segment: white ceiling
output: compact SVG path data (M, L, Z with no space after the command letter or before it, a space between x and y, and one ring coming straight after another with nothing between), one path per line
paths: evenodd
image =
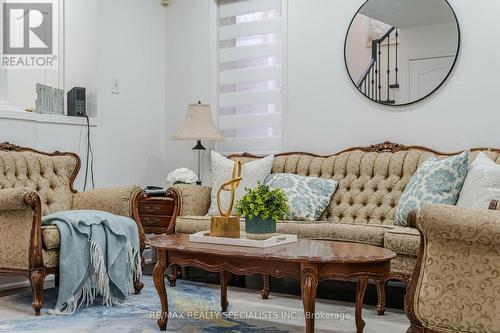
M449 23L455 22L455 18L451 9L446 0L368 0L360 11L361 14L399 28L411 27Z

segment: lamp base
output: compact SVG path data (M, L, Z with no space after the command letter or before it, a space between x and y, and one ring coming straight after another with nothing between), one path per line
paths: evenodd
M202 157L206 150L206 148L202 145L201 140L197 140L197 144L192 148L193 152L195 152L197 156L197 167L196 165L198 181L196 182L197 186L202 184L201 173L202 164L204 160Z

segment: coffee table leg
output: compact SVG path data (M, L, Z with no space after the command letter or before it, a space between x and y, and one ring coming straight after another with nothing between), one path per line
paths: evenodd
M378 297L377 312L379 316L384 315L385 313L385 308L386 288L386 281L384 280L376 280L377 292Z
M153 282L159 296L162 308L160 317L157 321L159 327L161 331L166 331L166 329L168 318L168 302L165 285L164 279L164 275L167 267L167 256L165 250L158 249L158 256L157 261L153 270Z
M230 272L226 271L222 271L220 274L220 278L221 296L221 306L222 312L227 312L228 307L227 294L227 287L230 276Z
M264 274L262 275L263 281L263 287L261 291L262 300L263 299L268 299L269 295L269 291L270 287L269 288L270 283L270 279L268 274Z
M365 326L365 322L362 318L362 310L365 293L368 282L368 278L366 277L359 277L357 292L356 298L355 311L355 318L357 333L363 333L363 330Z
M316 294L318 282L318 265L309 263L301 263L301 291L304 310L306 321L306 333L314 333L314 319Z

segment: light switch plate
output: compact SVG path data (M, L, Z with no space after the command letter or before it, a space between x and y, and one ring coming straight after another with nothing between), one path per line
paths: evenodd
M112 93L115 94L120 94L121 87L120 83L120 79L115 77L116 78L112 78Z

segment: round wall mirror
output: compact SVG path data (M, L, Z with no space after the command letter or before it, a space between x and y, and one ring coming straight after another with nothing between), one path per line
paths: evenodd
M345 42L345 62L349 76L360 92L371 100L384 105L399 106L415 103L429 96L441 86L450 74L456 62L460 45L460 31L456 16L452 8L446 0L368 0L355 15L349 27Z

